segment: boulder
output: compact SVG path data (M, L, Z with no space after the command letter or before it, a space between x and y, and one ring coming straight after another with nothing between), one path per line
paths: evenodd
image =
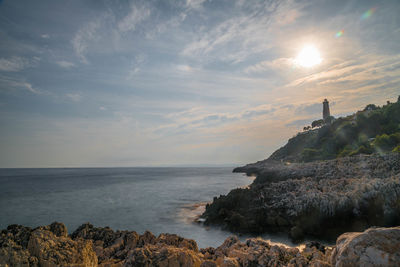
M400 227L394 227L390 228L371 228L363 232L344 233L337 240L336 246L332 252L331 261L332 265L337 267L352 266L399 266L400 262Z

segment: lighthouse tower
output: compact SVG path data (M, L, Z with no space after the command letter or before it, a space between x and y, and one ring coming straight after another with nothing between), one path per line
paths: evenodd
M327 99L324 99L323 106L323 119L325 122L327 118L330 117L329 103Z

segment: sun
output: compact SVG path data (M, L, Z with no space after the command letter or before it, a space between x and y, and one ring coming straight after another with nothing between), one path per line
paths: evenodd
M308 45L304 47L303 48L296 58L295 60L296 64L297 64L303 67L312 67L321 63L322 59L318 50L312 45Z

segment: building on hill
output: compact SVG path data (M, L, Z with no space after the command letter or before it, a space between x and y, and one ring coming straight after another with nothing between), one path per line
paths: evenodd
M323 120L326 121L328 117L329 119L330 115L329 103L327 99L324 99L323 104Z

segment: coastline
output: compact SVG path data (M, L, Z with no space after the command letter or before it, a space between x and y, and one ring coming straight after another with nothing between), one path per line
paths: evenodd
M141 235L133 231L115 231L108 227L95 227L88 223L82 225L69 236L64 224L55 222L50 225L37 227L33 229L19 225L11 225L0 232L0 266L115 266L178 266L213 267L222 266L226 267L253 266L362 266L366 265L395 266L400 262L400 254L398 250L400 243L400 227L386 228L372 228L360 233L345 233L338 238L335 246L328 247L316 242L307 242L302 249L276 245L260 238L250 238L243 242L234 236L229 237L219 246L199 249L195 240L187 239L174 234L161 234L156 236L147 231Z
M233 189L226 195L214 198L213 203L207 206L203 216L206 220L206 225L219 225L234 232L259 234L271 232L285 232L293 241L298 242L308 238L316 238L333 242L340 235L346 232L361 232L372 226L389 227L400 225L400 207L397 203L400 199L400 153L390 153L383 155L376 154L370 155L360 155L330 160L287 164L283 162L271 160L264 160L235 169L234 171L258 175L248 189Z

